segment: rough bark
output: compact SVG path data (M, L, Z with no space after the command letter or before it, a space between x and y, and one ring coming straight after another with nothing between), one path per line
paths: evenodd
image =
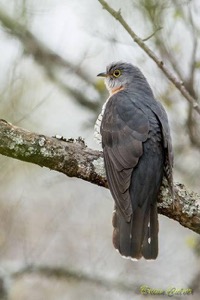
M24 161L36 164L42 167L46 167L52 170L55 170L64 174L70 177L77 177L97 185L108 188L103 161L103 156L101 151L94 150L87 147L81 138L68 140L61 138L53 137L49 137L31 132L15 126L9 123L4 120L0 120L0 154ZM171 198L170 192L166 182L164 180L160 195L160 201L158 205L159 213L164 215L177 221L182 225L200 234L200 197L197 193L190 191L181 183L174 183L174 199Z

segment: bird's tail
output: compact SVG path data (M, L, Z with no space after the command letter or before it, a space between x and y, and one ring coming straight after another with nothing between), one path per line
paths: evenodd
M158 252L158 222L157 205L156 203L152 205L147 209L143 210L145 209L139 207L133 212L130 222L127 222L121 214L119 210L115 209L113 215L113 228L114 226L113 235L113 243L115 248L119 251L122 256L128 257L139 260L142 256L146 259L156 259Z

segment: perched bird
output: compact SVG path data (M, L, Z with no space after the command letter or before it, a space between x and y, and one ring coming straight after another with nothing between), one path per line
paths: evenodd
M138 259L142 257L146 259L156 259L158 252L158 223L157 200L164 175L172 192L173 180L172 175L173 157L170 133L167 115L163 107L154 97L151 89L145 77L138 68L129 63L119 62L110 64L107 68L105 73L101 73L97 75L105 78L105 83L110 95L108 99L105 103L95 125L95 136L100 139L103 149L103 153L108 185L115 202L115 208L113 214L113 242L114 246L122 256Z

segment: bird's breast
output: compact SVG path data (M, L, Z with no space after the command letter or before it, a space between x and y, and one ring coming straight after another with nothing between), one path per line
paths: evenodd
M102 139L100 131L101 124L103 116L105 111L106 105L108 101L111 98L109 97L106 101L102 107L102 109L95 123L94 130L94 139L98 144L102 144Z

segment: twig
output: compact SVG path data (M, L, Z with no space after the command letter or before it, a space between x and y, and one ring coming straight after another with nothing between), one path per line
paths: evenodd
M4 155L24 161L36 164L40 166L61 172L68 176L80 178L87 181L100 186L107 187L107 182L104 167L102 152L87 148L87 147L82 139L74 140L73 139L67 140L44 136L44 135L33 133L12 125L3 120L0 120L0 153ZM174 196L174 202L171 198L169 189L167 184L164 181L160 196L160 201L158 207L160 213L177 221L182 225L200 234L200 196L193 192L188 191L185 186L179 183L174 184L175 195Z
M155 61L155 62L158 66L163 72L166 76L176 87L181 93L192 105L195 110L200 114L200 107L198 103L189 93L185 87L183 82L173 75L169 69L165 66L163 61L158 58L157 56L144 42L131 28L124 19L121 14L121 11L116 11L112 8L103 0L97 0L100 2L104 9L108 11L123 27L129 34L132 38L146 53L151 59Z
M72 270L65 268L60 267L42 266L29 266L22 268L19 270L10 274L12 279L16 279L28 274L36 274L41 276L45 276L45 278L58 278L66 280L73 280L80 283L81 282L85 282L87 283L96 285L100 287L106 288L123 291L129 292L133 292L134 290L138 290L139 292L139 286L131 284L127 284L122 281L113 281L103 278L96 276L92 276L80 270Z
M62 83L55 74L55 68L63 68L78 76L82 80L89 85L96 89L95 85L88 79L88 75L81 69L74 65L69 61L63 58L59 55L54 52L45 45L39 40L24 26L15 20L8 16L5 12L0 9L0 21L9 34L19 39L23 45L25 54L31 55L39 65L43 67L46 72L47 76L63 90L73 96L79 104L83 105L89 109L96 112L98 108L98 104L88 100L84 95L79 92L74 88L69 88L69 86L63 82Z
M191 56L191 68L189 78L190 83L194 88L194 79L196 67L196 62L198 46L198 42L197 31L195 27L193 18L192 14L191 9L188 8L189 18L188 23L188 27L192 29L191 30L193 38L193 48Z
M151 38L159 31L163 28L162 27L158 27L152 34L147 37L142 39L143 42L145 42Z
M181 62L177 61L172 50L167 47L162 35L158 34L154 36L155 45L158 45L158 49L162 58L166 60L171 66L173 70L177 75L179 79L183 81L186 89L193 98L193 99L197 99L197 95L194 86L195 80L194 82L196 67L196 54L198 47L198 35L196 27L194 23L193 17L190 6L187 6L188 17L186 14L186 11L177 3L173 2L173 4L181 13L186 21L185 26L190 29L193 42L191 43L193 46L191 57L191 62L189 65L189 74L184 76L181 70ZM199 132L199 116L193 108L189 102L188 108L186 125L188 130L188 134L190 141L195 148L200 148L200 140L198 132ZM154 29L156 30L154 24L155 20L154 15L148 4L143 6L145 16L149 16L148 17ZM159 12L159 17L164 14L162 10L162 2L160 2L158 6L158 10L161 9Z

